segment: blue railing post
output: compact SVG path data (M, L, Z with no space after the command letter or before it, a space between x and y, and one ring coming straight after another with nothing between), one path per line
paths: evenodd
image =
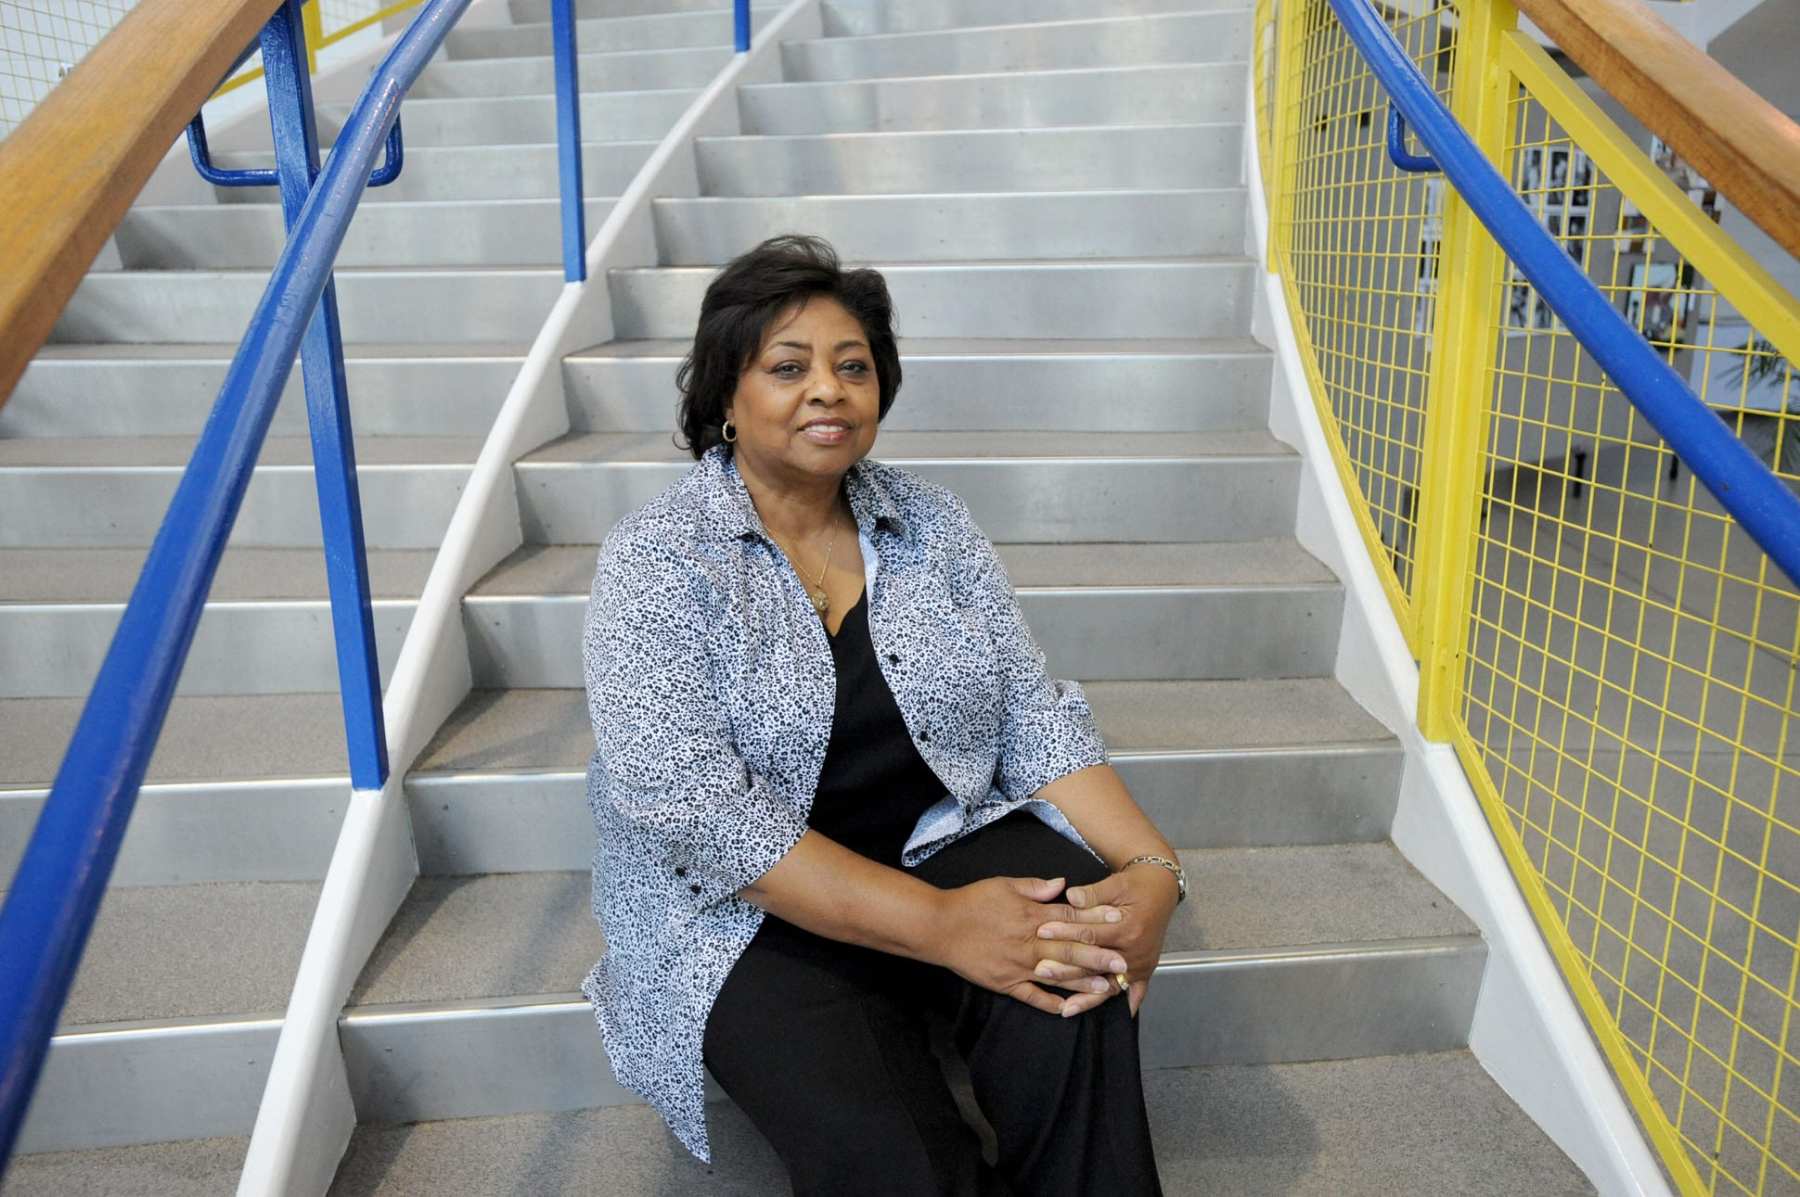
M300 354L310 430L352 784L355 789L381 789L388 773L378 665L355 459L334 282L328 281L303 337ZM306 58L300 0L286 0L262 33L262 55L285 223L291 233L319 173L319 147Z
M750 0L734 0L735 49L737 53L746 53L751 47L752 34Z
M574 0L552 0L552 28L558 135L564 267L566 282L580 282L586 279L586 249L578 55Z

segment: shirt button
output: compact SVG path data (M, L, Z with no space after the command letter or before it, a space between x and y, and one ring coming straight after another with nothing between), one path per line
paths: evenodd
M674 873L678 878L686 876L687 870L683 867L678 867L674 869Z
M922 730L920 734L920 741L923 743L930 743L930 736L928 731L924 731Z
M899 658L896 654L890 653L887 658L890 665L899 665Z
M700 894L703 888L698 884L691 884L689 887L691 893L696 894Z

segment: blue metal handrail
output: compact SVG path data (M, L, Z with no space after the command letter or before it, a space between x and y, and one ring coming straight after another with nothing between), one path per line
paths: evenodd
M1396 112L1413 130L1473 212L1604 371L1708 489L1791 580L1800 585L1800 498L1738 439L1617 311L1563 248L1546 231L1458 123L1368 0L1329 0L1344 29L1387 92ZM1397 119L1390 121L1390 145L1399 146L1404 130Z
M145 562L0 913L0 1168L10 1157L221 558L274 413L298 354L303 364L353 788L380 790L389 772L332 268L363 190L399 168L399 105L471 0L429 0L389 51L356 102L321 171L299 0L285 0L260 35L277 159L273 176L253 181L279 183L289 235ZM559 120L566 276L573 282L585 277L574 20L569 0L554 0ZM370 177L386 142L390 160Z

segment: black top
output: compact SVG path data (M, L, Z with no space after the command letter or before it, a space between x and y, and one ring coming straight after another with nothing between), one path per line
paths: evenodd
M920 816L946 794L946 789L917 752L898 707L878 665L867 618L867 589L829 638L836 668L836 694L833 726L808 824L822 834L876 861L898 867L903 848Z

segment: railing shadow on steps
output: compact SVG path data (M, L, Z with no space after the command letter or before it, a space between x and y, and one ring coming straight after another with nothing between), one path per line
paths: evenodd
M295 357L302 358L353 790L379 792L388 780L388 762L361 516L332 269L359 201L398 120L401 102L472 0L428 0L373 72L321 169L300 0L283 0L258 36L269 92L279 185L289 235L133 590L0 913L0 956L7 977L0 1000L0 1167L10 1158L216 572ZM586 280L574 0L552 0L565 279Z

